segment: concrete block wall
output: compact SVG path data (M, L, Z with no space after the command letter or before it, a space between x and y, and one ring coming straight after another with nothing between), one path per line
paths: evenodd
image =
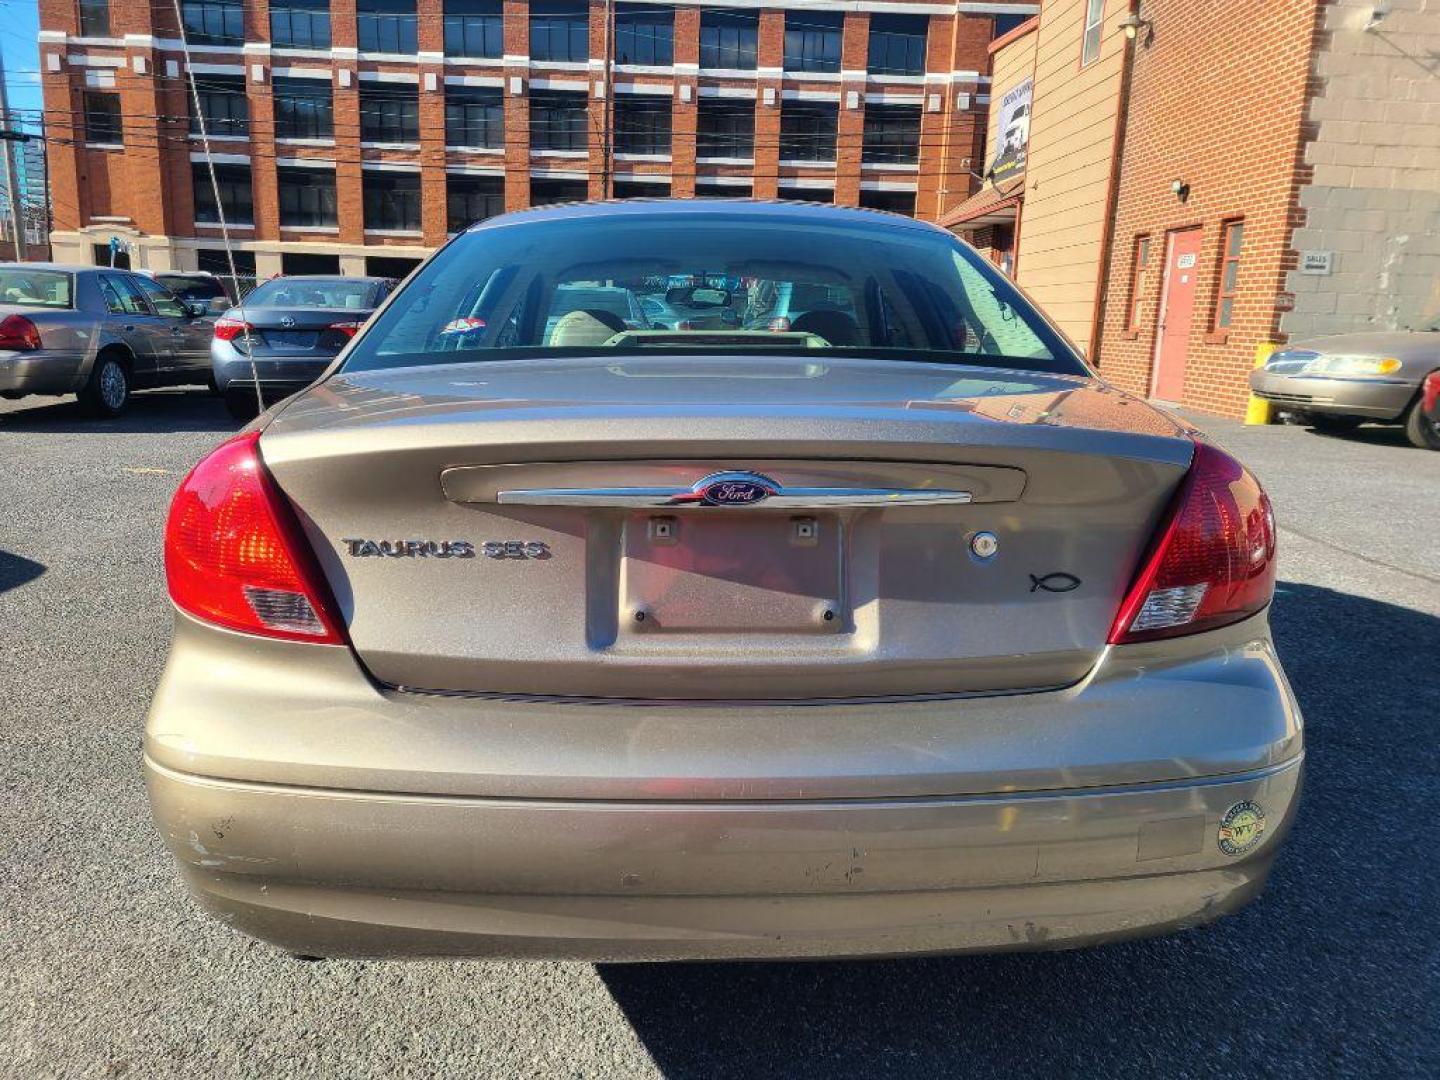
M1331 0L1324 14L1327 35L1315 60L1322 90L1311 100L1309 117L1316 133L1304 150L1312 180L1298 192L1305 223L1293 232L1292 245L1296 251L1333 251L1329 276L1305 275L1297 269L1287 273L1286 290L1294 296L1294 309L1281 315L1280 330L1292 340L1330 334L1420 327L1440 321L1440 72L1434 61L1440 54L1440 0L1392 0L1387 6L1370 0Z

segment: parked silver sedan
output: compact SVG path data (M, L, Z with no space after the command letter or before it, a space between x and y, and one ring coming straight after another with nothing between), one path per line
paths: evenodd
M49 395L78 394L83 407L94 416L113 417L125 410L132 390L157 386L207 382L209 375L209 346L214 322L204 305L184 302L148 276L110 268L23 263L0 265L0 396L13 399L33 394Z
M396 285L394 278L307 275L277 277L262 284L244 298L243 304L228 308L215 323L210 349L213 387L223 396L228 410L238 419L251 420L260 410L261 402L273 402L306 387L320 375Z
M1336 335L1297 342L1273 354L1264 366L1251 373L1250 383L1255 395L1291 411L1319 431L1338 433L1351 431L1366 421L1402 425L1410 442L1419 448L1440 450L1440 427L1428 416L1422 401L1422 385L1429 375L1440 370L1440 319L1421 330Z

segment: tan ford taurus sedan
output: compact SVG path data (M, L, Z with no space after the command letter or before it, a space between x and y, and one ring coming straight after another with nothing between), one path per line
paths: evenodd
M1268 499L1250 472L1188 427L1102 382L1019 292L973 251L939 228L876 212L776 203L675 201L553 207L491 219L462 234L407 281L312 388L272 409L200 462L175 495L164 543L176 638L148 723L145 764L156 822L199 902L228 924L304 956L458 955L629 960L872 955L1073 946L1190 927L1236 910L1259 892L1296 808L1302 761L1301 720L1266 621L1275 579L1275 527ZM577 287L663 297L680 280L734 314L698 330L633 324L602 310L553 310Z

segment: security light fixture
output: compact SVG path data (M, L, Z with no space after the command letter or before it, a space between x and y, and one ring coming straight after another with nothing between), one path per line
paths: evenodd
M1118 24L1128 40L1132 41L1136 40L1142 28L1147 30L1146 39L1147 43L1153 35L1153 21L1140 17L1140 13L1136 10L1131 12Z
M1180 179L1176 179L1171 182L1170 188L1173 194L1183 203L1187 201L1190 193L1190 187L1189 183Z

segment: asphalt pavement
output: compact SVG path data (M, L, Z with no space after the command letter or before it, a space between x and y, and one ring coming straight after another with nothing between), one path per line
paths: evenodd
M1437 1076L1440 1058L1440 455L1409 449L1397 432L1371 428L1343 438L1192 417L1250 464L1272 492L1281 524L1281 582L1273 616L1280 650L1306 715L1309 758L1303 810L1265 894L1239 915L1176 936L1082 951L899 961L639 966L524 963L302 963L204 918L186 897L149 819L139 765L142 722L167 649L170 619L159 560L165 505L187 467L234 428L217 401L199 390L139 394L123 421L87 421L69 401L0 402L0 1076L561 1076L690 1077Z

